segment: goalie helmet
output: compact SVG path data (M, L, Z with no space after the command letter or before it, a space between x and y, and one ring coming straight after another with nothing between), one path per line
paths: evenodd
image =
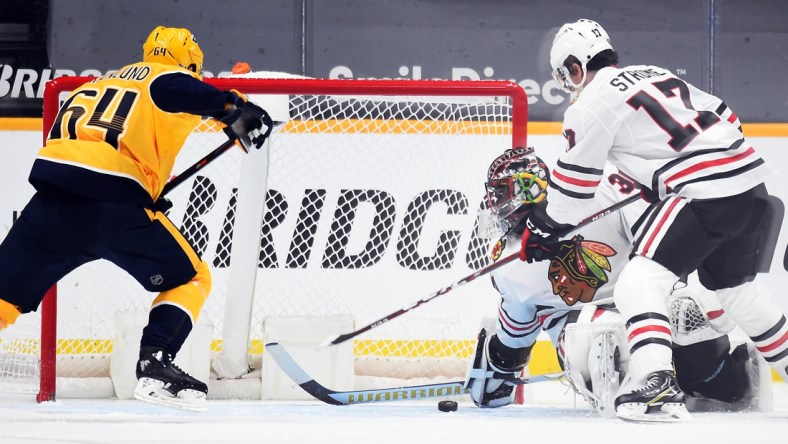
M182 67L197 74L202 81L203 75L203 53L191 32L184 28L169 28L162 26L158 26L151 32L143 46L143 62L158 63Z
M612 48L608 34L597 22L586 19L581 19L576 22L564 24L557 33L554 39L550 53L550 60L553 76L560 86L567 92L579 91L584 83L587 75L586 64L595 56L601 52ZM582 69L582 77L580 83L576 84L571 80L569 71L564 65L566 59L571 56L577 57Z
M485 184L486 196L486 208L479 213L478 222L478 233L480 237L490 239L503 237L513 230L525 217L530 209L529 205L543 201L546 197L549 178L548 167L534 153L533 147L526 148L518 147L513 149L509 149L493 161L488 169L487 180Z

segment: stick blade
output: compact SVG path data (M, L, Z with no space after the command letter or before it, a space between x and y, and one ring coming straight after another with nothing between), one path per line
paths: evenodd
M337 399L333 396L336 392L325 387L320 384L308 375L303 369L292 357L282 345L276 342L265 344L265 352L276 362L286 375L290 378L305 391L315 398L328 404L335 405L345 405L346 403Z

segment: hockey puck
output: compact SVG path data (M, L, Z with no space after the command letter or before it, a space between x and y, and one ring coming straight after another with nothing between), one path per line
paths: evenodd
M456 401L448 400L443 400L438 403L438 409L443 412L450 412L457 411L458 409L458 404Z

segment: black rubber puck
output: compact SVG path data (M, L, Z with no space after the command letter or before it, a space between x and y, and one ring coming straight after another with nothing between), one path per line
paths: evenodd
M448 400L443 400L438 403L438 409L441 411L446 412L450 412L457 411L458 409L458 404L456 401Z

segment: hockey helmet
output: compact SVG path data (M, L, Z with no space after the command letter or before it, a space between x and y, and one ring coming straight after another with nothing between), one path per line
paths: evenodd
M556 34L550 52L550 60L553 76L560 86L567 92L579 91L585 81L587 73L586 65L592 58L604 50L613 50L608 34L597 22L586 19L581 19L576 22L564 24ZM576 84L571 80L569 70L563 65L569 56L574 56L579 60L583 73L580 83Z
M488 169L487 178L485 184L486 208L478 214L478 235L483 238L499 238L509 233L522 221L529 211L529 205L543 201L546 197L549 178L549 172L546 164L534 154L533 148L527 148L518 147L506 151L494 160Z
M151 32L143 46L143 61L178 66L184 68L197 74L201 80L203 76L203 53L191 32L184 28L170 28L162 26L158 26Z

